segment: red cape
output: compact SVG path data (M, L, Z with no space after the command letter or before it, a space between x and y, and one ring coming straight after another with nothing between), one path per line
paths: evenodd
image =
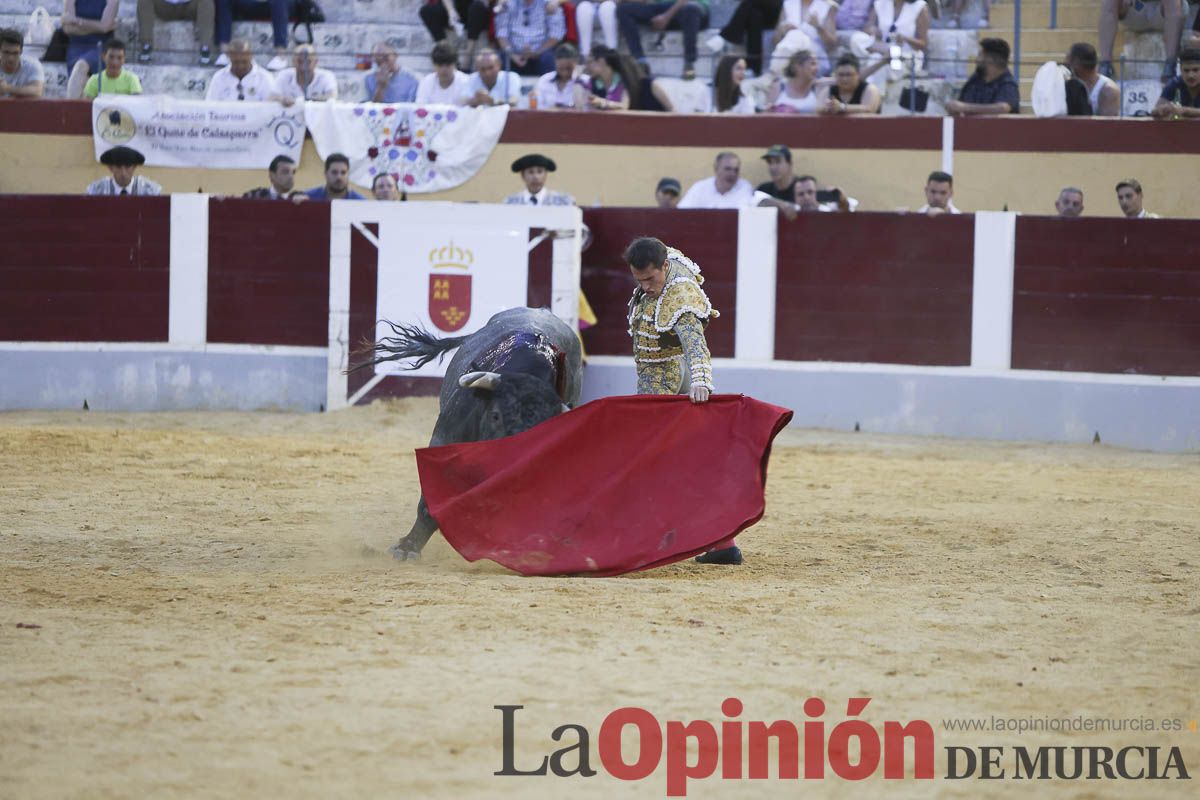
M766 472L771 442L792 417L791 411L740 395L714 395L707 404L694 405L684 396L640 395L600 399L549 420L524 433L499 440L417 449L417 462L424 499L447 541L467 560L490 559L525 575L587 574L607 576L664 565L698 554L757 522L764 514Z

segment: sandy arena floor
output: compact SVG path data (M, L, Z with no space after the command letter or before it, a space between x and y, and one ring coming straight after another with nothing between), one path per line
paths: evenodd
M870 696L869 721L928 719L936 729L939 777L948 745L1179 745L1193 778L1200 779L1200 734L1185 727L1200 715L1200 515L1200 459L1087 447L1002 444L786 431L772 454L766 519L740 539L749 559L743 568L707 568L689 563L615 579L523 579L489 563L467 564L437 536L418 566L395 564L381 552L410 526L417 482L412 449L425 443L435 412L434 400L413 400L328 415L24 413L0 414L0 797L664 797L665 770L635 784L608 778L494 777L501 766L501 704L524 704L517 718L517 766L527 768L558 747L548 733L565 722L583 724L592 734L592 767L600 723L610 710L641 705L661 719L721 721L720 701L734 694L746 704L742 720L804 719L800 704L812 695L827 701L826 730L843 719L847 697ZM872 781L721 781L691 782L690 797L899 796L1191 797L1197 781ZM949 717L1181 718L1178 733L949 733L940 724Z

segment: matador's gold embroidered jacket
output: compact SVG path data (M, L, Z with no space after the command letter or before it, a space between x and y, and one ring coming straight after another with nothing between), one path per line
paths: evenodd
M704 279L698 266L676 249L668 248L667 276L663 290L657 298L649 298L640 287L635 290L628 306L629 332L632 338L639 394L675 394L681 391L683 383L683 368L687 367L693 386L702 386L714 391L711 356L705 340L704 330L710 319L720 316L701 287Z

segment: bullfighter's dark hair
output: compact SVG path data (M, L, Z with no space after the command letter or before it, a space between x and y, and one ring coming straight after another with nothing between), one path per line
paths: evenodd
M283 164L295 164L295 161L290 157L286 155L278 155L273 158L269 165L269 172L273 174L277 172L280 165Z
M943 182L951 184L953 187L953 178L951 174L943 171L934 171L929 174L927 181L927 183L936 182L940 183Z
M324 170L328 171L332 164L337 163L344 163L349 169L350 163L349 157L341 153L336 152L331 154L325 159L324 166Z
M667 248L663 242L653 237L641 237L631 242L624 254L624 259L628 265L637 270L641 270L660 267L666 261L667 255Z
M17 45L23 49L24 40L21 33L14 29L8 28L4 28L0 30L0 44L4 44Z

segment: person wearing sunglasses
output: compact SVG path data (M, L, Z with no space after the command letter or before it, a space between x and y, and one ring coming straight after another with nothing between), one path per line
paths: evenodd
M207 89L206 101L277 101L290 106L294 100L279 94L274 77L255 62L252 48L248 40L236 39L229 43L227 52L230 60L230 64L214 73Z

